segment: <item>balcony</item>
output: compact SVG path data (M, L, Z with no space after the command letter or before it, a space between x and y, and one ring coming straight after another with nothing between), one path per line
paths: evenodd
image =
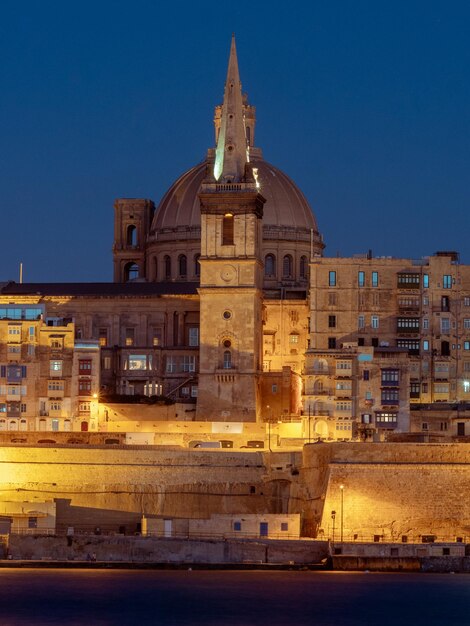
M350 399L352 396L352 389L336 389L335 392L335 397L339 399Z

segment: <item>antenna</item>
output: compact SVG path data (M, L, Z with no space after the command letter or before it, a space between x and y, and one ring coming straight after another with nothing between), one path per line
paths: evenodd
M20 262L19 279L19 283L22 284L23 280L23 264L24 263Z

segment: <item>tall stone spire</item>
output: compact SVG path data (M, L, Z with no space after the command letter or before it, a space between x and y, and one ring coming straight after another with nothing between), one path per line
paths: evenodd
M248 161L244 119L242 94L234 35L232 35L231 47L225 88L220 129L217 143L214 170L214 176L217 181L224 182L240 182L244 180L245 174L245 166Z

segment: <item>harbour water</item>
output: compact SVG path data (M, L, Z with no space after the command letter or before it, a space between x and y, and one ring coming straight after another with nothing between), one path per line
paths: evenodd
M265 626L344 626L374 625L381 626L468 626L470 622L470 574L416 574L348 573L297 571L235 571L163 570L155 571L102 570L64 570L2 569L0 573L0 626L40 626L49 624L99 626L126 625L139 626L144 625Z

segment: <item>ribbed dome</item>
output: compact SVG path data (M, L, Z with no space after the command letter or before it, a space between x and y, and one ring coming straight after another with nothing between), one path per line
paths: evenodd
M280 170L263 160L252 160L251 164L258 169L258 179L260 183L260 191L266 200L264 207L263 223L265 227L273 226L282 229L312 230L318 235L318 230L315 218L305 197L292 180ZM198 193L206 171L206 161L194 167L182 175L170 188L161 201L155 214L151 228L151 235L158 231L186 227L200 227L200 207Z

